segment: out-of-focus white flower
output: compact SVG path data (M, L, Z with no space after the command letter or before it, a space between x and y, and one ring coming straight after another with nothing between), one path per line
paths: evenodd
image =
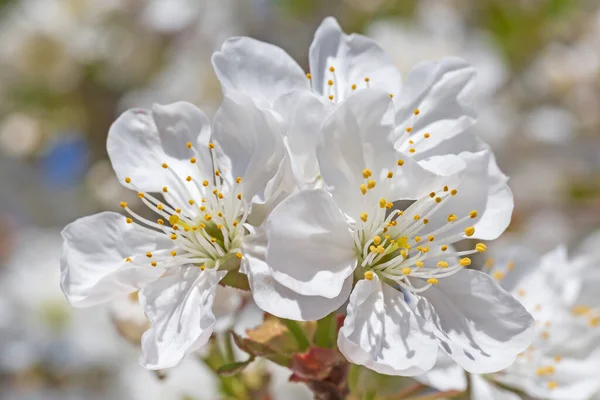
M569 259L565 247L560 247L539 258L527 248L515 247L498 248L494 258L488 260L484 268L520 301L532 314L536 320L536 334L531 346L518 357L514 364L502 371L484 376L472 375L472 398L479 400L520 399L516 394L496 386L495 381L539 399L588 399L600 389L600 384L595 373L600 365L600 329L600 297L596 294L600 272L596 268L600 262L600 253L597 247L589 250L583 246L577 253L577 257ZM433 374L426 374L421 380L441 390L466 388L465 377L460 375L461 367L447 362L438 364L439 369Z
M12 156L23 157L29 156L36 148L40 143L42 136L42 128L39 120L29 115L21 113L14 113L6 116L0 125L0 146L4 152Z
M107 301L140 289L139 299L152 326L142 337L142 364L149 369L167 368L178 364L186 354L205 344L212 333L216 320L213 310L217 286L229 271L237 270L242 256L241 242L246 232L244 223L280 194L275 177L285 156L280 123L267 111L258 109L249 98L240 94L225 99L215 118L212 136L209 122L201 111L189 103L177 103L165 106L156 106L151 110L138 109L125 112L111 127L107 142L108 152L119 180L127 187L136 190L141 201L160 218L156 221L145 218L133 211L125 201L120 205L130 214L127 218L116 213L107 212L79 219L65 228L62 234L65 240L61 262L63 292L74 306L89 306ZM151 192L161 193L165 201L158 200Z
M318 319L335 310L349 298L348 314L338 337L339 348L350 361L386 374L417 375L431 368L435 362L438 345L469 371L496 371L509 365L530 343L533 321L524 308L483 273L464 269L472 261L464 255L485 251L485 245L479 243L474 250L455 252L450 245L464 238L494 239L504 231L510 219L513 199L504 179L490 169L489 151L463 152L456 156L433 157L420 163L393 148L398 137L394 122L394 104L385 91L372 89L360 91L349 97L334 110L324 123L316 151L325 189L304 190L289 197L276 207L267 219L263 234L268 240L267 246L246 242L249 278L259 305L275 315L302 320ZM394 202L412 199L412 205L401 211Z

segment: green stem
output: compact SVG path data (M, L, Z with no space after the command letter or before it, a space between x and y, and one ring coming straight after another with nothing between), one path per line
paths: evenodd
M225 358L228 364L229 363L233 363L236 361L234 353L233 344L233 339L232 335L228 331L225 338L224 343L225 341Z
M305 333L299 324L295 321L287 319L282 319L289 331L295 339L299 346L299 350L304 353L310 347L310 343Z
M336 320L336 315L334 311L317 322L317 326L315 334L315 343L318 347L327 348L332 348L335 346Z

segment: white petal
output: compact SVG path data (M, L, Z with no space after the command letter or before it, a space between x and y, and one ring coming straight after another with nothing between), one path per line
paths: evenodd
M473 86L475 77L475 69L461 59L452 57L436 61L425 62L418 64L408 76L404 87L396 101L396 122L401 134L408 127L413 128L409 136L416 142L417 152L425 151L435 146L443 140L459 134L474 124L474 111L464 104L462 99L467 91ZM424 139L425 132L430 134L429 139ZM418 116L413 114L415 109L419 110Z
M421 316L435 324L435 332L441 347L445 352L466 370L473 373L483 373L494 372L505 368L513 363L517 355L530 345L534 334L534 320L521 304L496 284L494 280L486 274L477 271L465 269L449 277L439 279L439 283L420 293L424 300L419 302L418 309ZM424 284L415 280L414 285L419 287Z
M367 168L373 171L374 179L379 180L383 173L395 168L399 154L393 147L393 121L391 100L385 92L375 89L358 91L341 103L332 113L323 125L322 134L317 149L317 155L322 177L341 209L347 214L357 219L364 210L363 203L364 199L359 187L364 181L362 171Z
M294 91L279 97L275 102L273 106L274 110L281 116L284 124L284 129L294 162L297 166L305 181L310 182L314 181L319 175L319 169L316 154L316 149L321 127L328 113L328 109L319 97L308 91Z
M201 161L207 163L206 141L210 132L210 125L204 114L192 104L181 102L164 106L154 106L153 111L142 109L134 109L126 111L111 126L107 140L107 151L118 178L122 184L127 176L131 178L133 187L137 190L152 192L159 192L169 177L168 172L161 167L165 162L183 178L189 175L196 179L201 179L206 173L188 161L195 154L185 145L189 140L198 151Z
M476 153L465 152L458 155L465 163L465 168L460 174L460 182L456 187L458 194L447 199L430 219L428 227L431 231L447 224L447 216L454 213L459 219L465 217L473 210L477 210L477 217L461 223L453 224L451 228L444 233L445 236L453 235L461 232L468 226L475 226L475 234L471 237L489 240L497 238L506 228L510 222L514 203L511 191L506 184L495 181L498 175L491 175L487 172L490 165L490 154L487 150ZM435 157L427 161L435 160L440 161L437 167L442 167L446 162L457 156L447 156L445 157Z
M242 247L244 256L241 269L247 274L254 300L262 310L278 317L302 321L312 321L320 319L342 306L347 300L352 289L352 276L347 278L339 295L331 299L319 296L304 296L280 284L271 276L271 272L265 260L266 255L267 239L263 229L258 229L257 234L245 236Z
M401 292L380 281L376 274L371 281L364 279L357 283L350 297L346 318L338 336L338 346L343 355L352 363L365 366L379 373L391 375L414 376L433 368L437 354L437 345L428 323L415 314L407 305Z
M465 374L464 370L457 364L445 353L439 350L435 365L432 369L424 374L415 377L416 380L439 391L457 390L464 391L467 386Z
M223 44L221 51L214 53L212 60L213 66L222 86L225 96L238 91L250 96L256 100L271 103L279 96L296 89L310 90L308 80L300 67L282 48L247 37L235 37L229 39Z
M268 111L259 109L254 103L250 97L239 93L234 93L224 99L215 117L213 139L217 148L217 158L221 169L230 175L230 179L242 178L242 190L244 198L248 200L264 202L264 192L268 181L275 176L284 157L283 135L282 128L275 116Z
M470 375L471 381L471 400L521 400L521 396L506 390L502 389L486 379L484 376L474 374Z
M202 271L199 267L189 266L172 269L163 277L140 291L139 300L152 326L142 337L142 354L140 360L141 365L149 369L162 369L176 366L183 358L187 354L197 349L206 343L211 336L216 319L213 313L212 308L218 283L225 275L227 271Z
M356 265L356 257L353 252L354 242L345 219L328 193L323 190L304 190L291 196L278 205L267 220L266 227L268 240L267 251L267 262L272 272L272 277L280 283L298 293L309 296L320 296L332 299L338 297L344 286L346 280L352 273Z
M337 98L343 99L352 91L351 87L354 83L359 88L366 88L365 78L369 78L370 87L383 89L389 94L398 95L402 85L401 77L393 61L373 40L365 36L357 34L345 35L336 20L329 16L321 24L315 33L314 39L309 52L309 58L313 88L320 94L329 95L328 79L335 81L331 93L335 93ZM328 70L332 66L336 69L334 75Z
M70 303L77 307L89 306L109 301L137 290L160 277L164 271L161 267L154 268L146 258L145 253L174 246L165 236L133 224L127 224L124 216L110 211L78 219L65 227L62 233L64 241L61 259L61 287ZM141 260L138 264L124 261L128 257Z

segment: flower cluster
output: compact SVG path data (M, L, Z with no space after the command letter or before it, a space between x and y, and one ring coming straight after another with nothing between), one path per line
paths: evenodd
M62 289L73 306L92 306L139 290L138 298L152 327L143 336L141 364L152 370L176 366L184 356L206 344L215 328L215 294L225 285L249 290L258 307L277 317L300 321L319 320L336 311L347 313L337 339L338 348L348 361L385 374L410 376L422 374L433 367L440 349L470 373L490 373L508 367L530 344L535 334L534 321L523 305L498 285L490 275L469 268L473 254L486 252L486 244L472 241L496 239L508 226L513 208L512 194L487 145L471 132L476 116L464 99L474 81L475 71L461 59L451 58L418 64L403 82L394 64L375 42L364 36L344 34L335 20L327 17L319 27L309 51L310 73L306 73L283 49L249 38L231 38L211 58L225 97L212 122L194 105L182 102L125 112L111 127L106 148L119 181L138 194L139 204L120 203L126 215L108 212L79 219L63 230ZM466 238L469 246L453 246Z

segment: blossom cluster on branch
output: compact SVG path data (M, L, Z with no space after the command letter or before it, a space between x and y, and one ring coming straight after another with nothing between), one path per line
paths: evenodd
M583 281L566 272L553 266L536 269L543 277L522 274L503 288L508 271L480 271L473 267L478 254L487 252L485 241L498 238L510 223L514 199L489 147L472 132L477 117L468 99L477 74L462 58L420 62L404 80L389 57L373 40L358 34L345 35L334 18L326 18L318 28L309 51L310 72L306 74L288 54L276 46L246 37L229 38L211 59L225 97L212 122L193 104L182 102L126 111L112 124L107 141L107 152L121 184L135 192L145 211L121 202L125 214L106 212L79 219L64 229L61 287L73 307L93 306L134 292L151 326L141 337L141 365L157 371L178 365L185 356L209 344L219 320L224 287L246 291L266 314L263 329L232 339L249 358L220 367L221 374L234 375L260 356L292 369L294 381L305 382L318 398L342 398L360 392L373 397L352 371L359 366L383 375L412 376L439 390L479 390L524 391L547 398L561 392L564 383L553 377L569 360L531 342L551 334L536 327L539 310L530 304L529 291L551 278L557 286L532 299L550 314L542 322L560 312L571 315L567 300L579 311L578 322L599 323L592 306L575 300L584 295ZM522 368L532 374L532 380L512 379L511 369ZM582 347L598 343L594 330ZM598 390L586 380L578 390ZM462 370L472 374L472 384L467 386Z

